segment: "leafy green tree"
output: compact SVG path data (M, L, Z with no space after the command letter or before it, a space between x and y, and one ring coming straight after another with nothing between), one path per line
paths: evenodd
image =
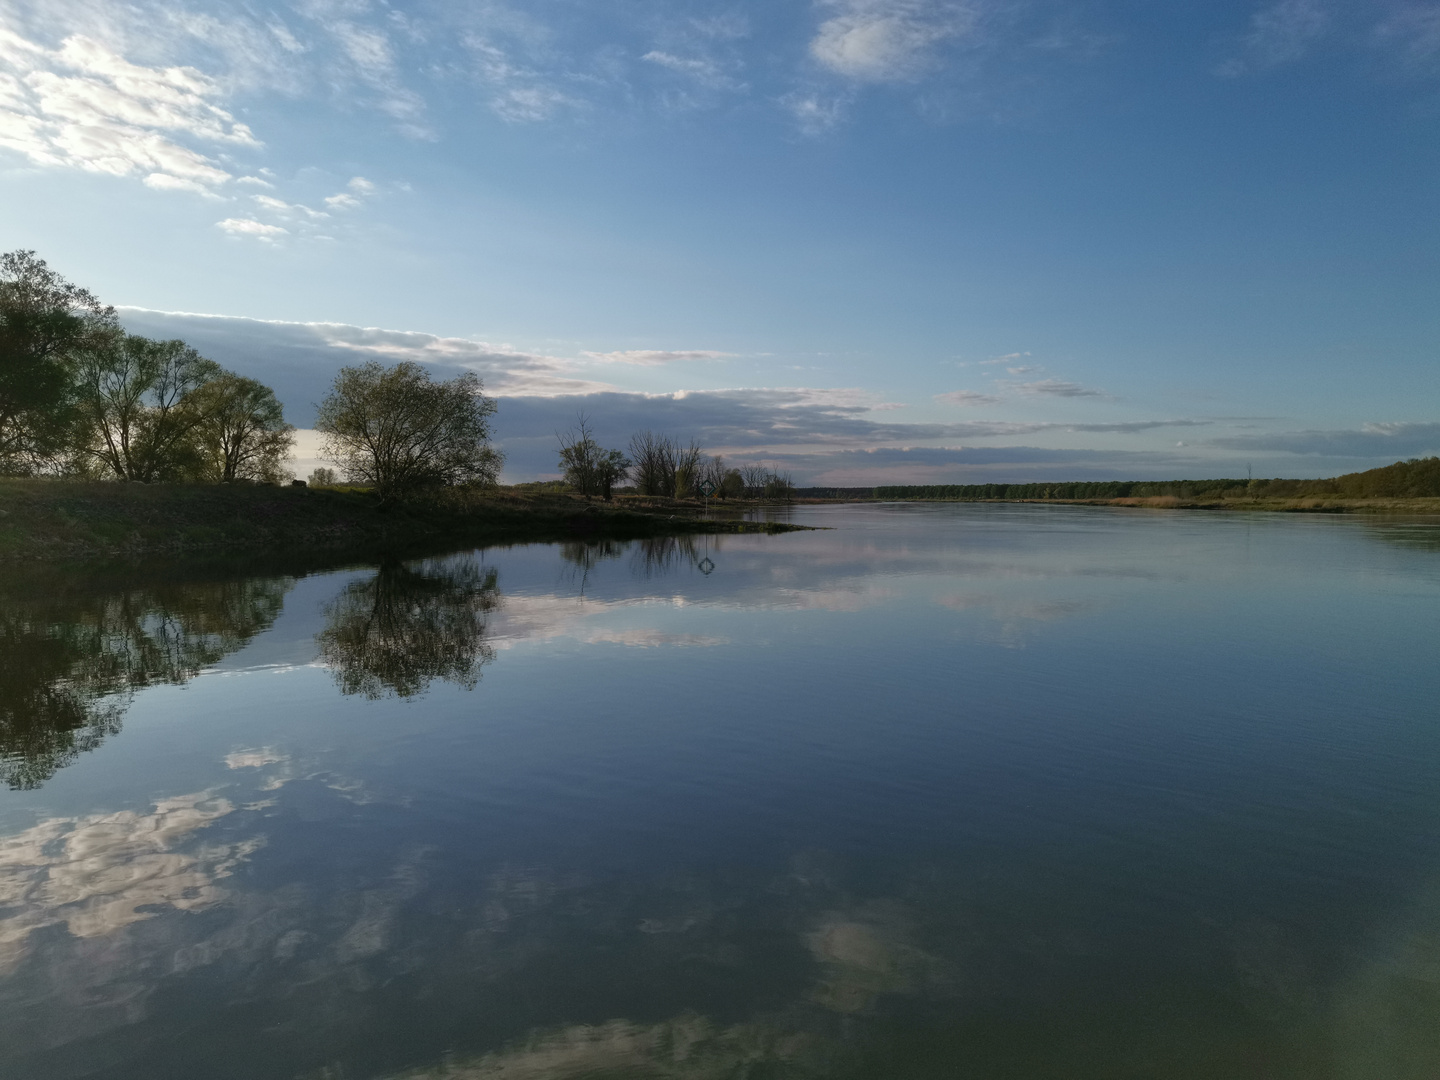
M495 401L484 396L481 380L471 372L444 382L435 382L421 365L407 361L388 368L375 361L341 369L318 412L316 427L325 436L323 454L339 465L349 481L373 485L383 496L414 487L471 482L492 484L497 481L504 456L490 445L490 418L496 410Z
M0 256L0 474L31 474L53 466L63 455L70 440L75 417L73 387L74 354L81 346L118 330L113 308L103 307L93 295L55 273L31 251L18 250Z
M222 375L222 369L180 340L157 341L116 331L99 338L80 352L77 366L79 410L87 431L81 451L98 464L103 472L121 480L149 482L197 477L205 471L198 430L206 418L199 389Z
M309 486L331 486L337 483L337 475L334 470L323 466L313 469L308 478Z
M284 420L282 407L272 389L256 380L225 372L193 390L191 405L201 416L196 432L208 477L223 482L247 479L275 482L284 477L284 463L294 444L294 428Z

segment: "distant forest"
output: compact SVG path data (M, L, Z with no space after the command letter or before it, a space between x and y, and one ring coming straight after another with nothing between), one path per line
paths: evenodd
M1388 466L1329 479L1219 479L1163 481L1120 481L1053 483L885 486L857 488L797 488L796 497L908 501L919 500L960 500L965 501L1055 499L1068 500L1170 497L1185 499L1298 498L1313 496L1335 496L1349 498L1405 498L1440 497L1440 456L1393 463Z

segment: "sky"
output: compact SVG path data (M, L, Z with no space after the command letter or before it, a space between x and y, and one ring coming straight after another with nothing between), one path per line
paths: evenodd
M474 369L499 403L495 427L510 482L556 475L556 434L584 413L608 446L643 428L695 439L733 463L764 462L809 485L1331 475L1440 452L1440 0L958 0L379 2L0 0L0 250L33 249L60 273L100 295L135 333L185 339L228 367L272 384L300 432L297 468L315 464L314 411L341 365L417 359L442 378Z

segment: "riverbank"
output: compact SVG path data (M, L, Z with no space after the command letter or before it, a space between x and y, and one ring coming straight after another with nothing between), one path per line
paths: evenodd
M646 501L604 504L565 494L452 489L383 502L371 491L353 488L274 487L261 485L139 484L0 479L0 562L103 559L119 556L203 553L397 548L448 543L485 545L589 539L630 539L690 533L784 532L802 528L787 523L746 521L737 514L707 515L697 503Z

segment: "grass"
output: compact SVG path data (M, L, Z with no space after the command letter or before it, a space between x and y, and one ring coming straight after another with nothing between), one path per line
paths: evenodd
M450 489L385 502L368 489L281 487L260 485L136 484L0 478L0 561L93 559L120 556L236 551L307 552L319 549L399 548L448 542L482 545L595 538L625 539L686 533L784 532L799 526L703 516L697 504L661 501L597 503L564 493Z

